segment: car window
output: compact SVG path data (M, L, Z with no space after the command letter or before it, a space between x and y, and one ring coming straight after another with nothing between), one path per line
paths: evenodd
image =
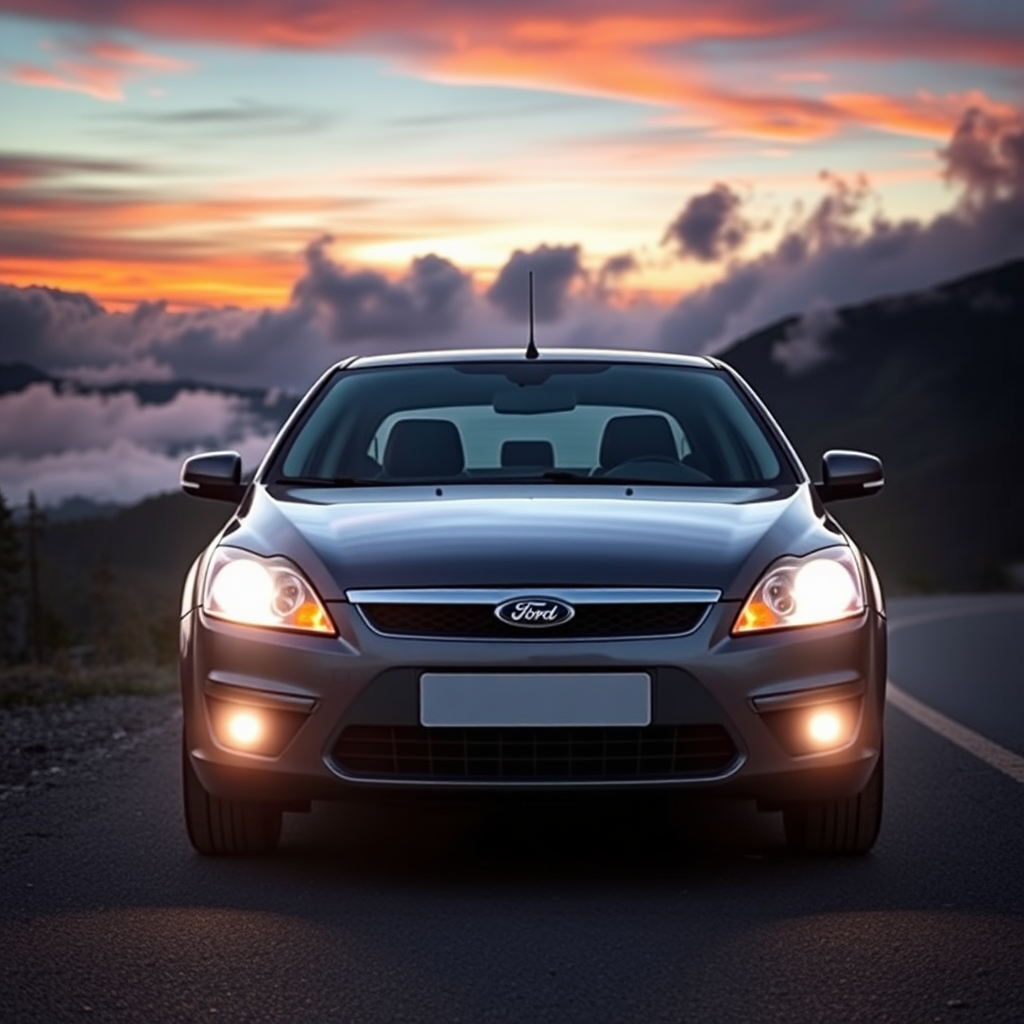
M713 368L656 364L511 361L366 367L340 371L292 429L274 470L281 478L315 480L372 480L379 483L430 482L483 482L570 477L694 485L738 485L792 481L791 471L763 421L726 372Z

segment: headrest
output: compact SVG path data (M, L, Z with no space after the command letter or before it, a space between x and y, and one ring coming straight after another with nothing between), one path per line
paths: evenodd
M406 419L399 421L392 427L384 453L383 467L386 475L402 477L440 477L458 475L465 469L464 452L458 428L451 421L432 419Z
M627 461L648 456L663 456L678 459L678 450L667 419L659 415L646 414L617 416L609 420L604 429L600 452L600 467L608 469Z

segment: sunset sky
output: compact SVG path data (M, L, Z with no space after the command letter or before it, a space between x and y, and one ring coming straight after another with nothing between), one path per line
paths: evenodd
M526 268L538 272L538 311L552 341L713 351L784 314L811 314L892 291L919 289L1024 252L1024 5L1017 0L893 0L847 3L657 0L454 0L377 2L329 0L0 0L0 363L19 359L87 383L169 377L302 389L330 362L353 350L520 342ZM0 437L0 470L28 487L27 453Z

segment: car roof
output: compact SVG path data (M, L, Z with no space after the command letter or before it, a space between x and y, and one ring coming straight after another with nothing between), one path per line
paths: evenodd
M474 349L423 351L353 357L338 365L347 368L356 368L399 365L416 365L458 362L494 362L514 360L526 361L525 348L480 348ZM589 349L579 348L540 349L539 356L529 362L540 363L553 361L566 362L615 362L698 367L706 368L719 366L718 361L702 356L634 350Z

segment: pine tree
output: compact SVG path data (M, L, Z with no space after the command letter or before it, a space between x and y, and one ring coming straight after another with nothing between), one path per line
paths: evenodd
M116 613L115 602L116 581L108 554L103 552L92 577L91 593L92 605L92 631L97 661L101 664L110 664L115 656L115 617Z
M23 566L22 547L17 527L2 492L0 492L0 664L7 664L14 660L16 651L15 627L17 623L21 593L21 574Z
M38 557L39 540L44 530L46 517L38 507L34 492L30 491L28 497L28 512L26 526L28 546L29 592L28 627L30 649L33 663L37 663L42 660L43 646L42 612L41 608Z

